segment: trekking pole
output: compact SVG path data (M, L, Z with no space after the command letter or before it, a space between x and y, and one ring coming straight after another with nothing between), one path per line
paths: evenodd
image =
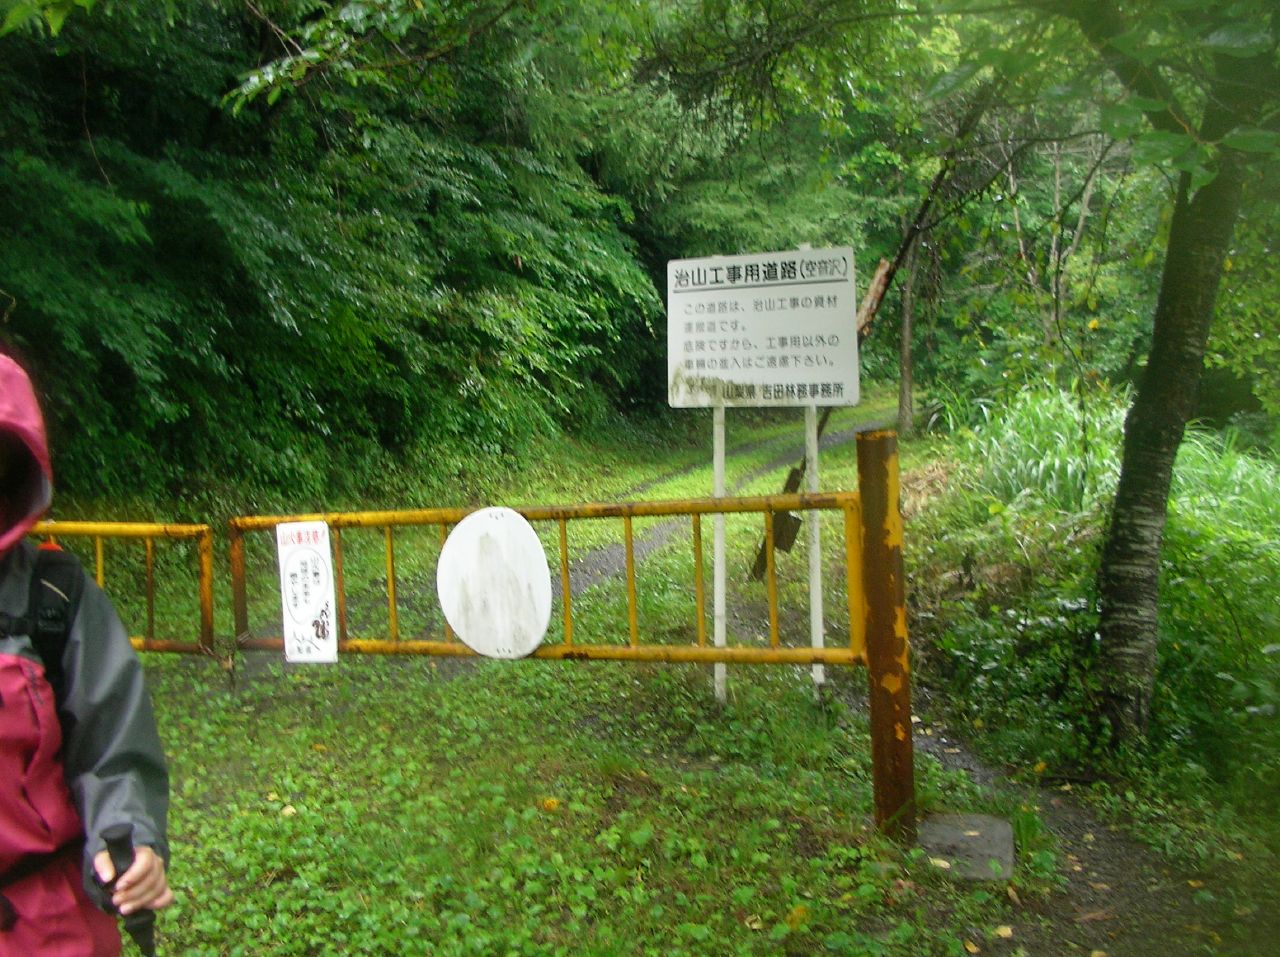
M132 836L133 824L124 823L108 826L100 834L106 844L116 875L112 882L111 887L133 862L135 854ZM124 926L144 957L156 957L155 914L152 910L140 909L122 918Z

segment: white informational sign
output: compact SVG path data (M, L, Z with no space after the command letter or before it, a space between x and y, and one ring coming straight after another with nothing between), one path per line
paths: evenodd
M331 663L337 660L336 604L328 525L322 521L279 524L276 528L283 614L283 636L286 662Z
M533 652L541 643L549 625L551 610L551 581L547 558L535 531L524 517L510 508L490 507L469 514L449 533L438 560L437 589L444 616L461 641L478 654L503 659L521 658Z
M844 406L857 404L859 397L854 261L852 248L842 247L668 261L668 396L671 407L730 406Z

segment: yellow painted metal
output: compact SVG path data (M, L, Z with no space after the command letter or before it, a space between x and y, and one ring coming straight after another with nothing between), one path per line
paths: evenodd
M155 639L154 628L154 616L155 608L154 595L155 589L154 566L154 542L153 538L146 538L145 543L146 604L147 611L146 616L147 623L146 628L146 639Z
M851 664L865 662L862 615L851 612L863 608L861 573L856 571L847 578L855 593L851 599L850 640L847 647L821 649L784 647L781 643L778 573L773 538L773 515L781 511L839 510L847 514L858 515L859 493L847 491L738 498L709 498L627 503L592 503L564 506L536 506L515 509L531 522L554 521L559 527L560 576L564 633L562 643L543 645L532 657L560 659L813 664ZM769 646L741 646L718 648L708 645L701 518L705 514L762 513L766 527L768 562ZM689 645L653 645L641 643L633 518L688 515L692 524L696 642ZM231 519L233 593L238 616L245 609L243 549L236 541L246 532L271 530L282 521L327 521L340 543L343 528L383 529L387 547L388 607L388 638L357 638L340 631L339 651L384 654L471 655L446 626L443 642L401 639L396 611L392 528L439 524L443 543L449 525L459 522L475 509L451 508L391 512L321 513L292 516L250 516ZM574 629L567 527L572 520L622 519L625 549L628 626L625 644L582 644ZM239 647L282 649L280 638L248 638L246 621L237 620ZM845 549L855 563L861 559L857 539ZM340 608L346 598L339 594Z
M706 647L705 595L701 525L701 516L694 513L691 517L692 526L694 561L697 646Z
M573 640L572 600L568 550L567 521L564 517L558 520L561 583L564 639L566 645L572 646Z
M100 587L106 587L105 566L105 540L118 539L141 541L144 549L147 620L144 634L131 636L130 640L135 649L206 654L214 654L213 609L212 528L206 524L146 523L74 521L39 521L32 529L32 534L54 543L60 538L92 538L95 555L95 580ZM200 610L199 638L196 642L154 638L154 611L155 582L153 548L156 540L183 540L196 542L198 555L197 575ZM242 551L237 555L233 539L231 557L243 559Z
M629 515L623 517L624 527L626 580L630 642L633 647L638 646L639 642L638 611L635 576L634 542L632 519Z
M850 628L850 649L865 659L866 631L866 610L865 593L862 586L863 578L862 520L860 502L855 501L844 508L846 567L847 578L846 591Z
M591 503L563 506L526 506L513 509L531 521L649 517L701 514L730 514L843 508L848 501L857 498L858 492L838 491L734 498L704 498L622 503ZM300 515L242 516L231 519L229 525L240 532L273 530L281 522L323 521L333 528L370 528L388 526L412 526L443 523L456 524L476 508L440 508L432 509L393 511L313 513Z
M207 529L197 540L199 575L199 586L201 617L201 630L200 645L203 652L212 656L215 652L214 646L213 547L212 531Z
M94 537L136 539L154 538L194 540L212 532L207 524L175 524L46 520L37 523L32 530L32 534L54 539L58 536L81 537Z
M864 663L863 658L840 646L817 649L806 647L790 647L772 648L760 646L700 647L692 645L567 645L561 643L541 646L529 657L544 660L627 661L748 664L810 664L855 665ZM477 657L471 649L459 642L413 640L391 641L380 639L351 639L339 644L339 652L379 655L415 655L457 657ZM241 643L241 647L256 650L283 650L281 638L252 638Z
M911 689L902 546L902 527L896 434L881 430L859 433L857 440L857 462L862 498L865 554L863 564L867 632L868 696L876 825L885 833L909 845L915 843L917 810L914 789L914 763L911 724Z
M386 524L385 531L387 593L390 637L394 641L399 641L399 630L396 594L394 555L393 528L392 524Z
M344 556L341 529L332 529L332 537L334 552L338 635L339 641L347 639L347 614L345 589Z

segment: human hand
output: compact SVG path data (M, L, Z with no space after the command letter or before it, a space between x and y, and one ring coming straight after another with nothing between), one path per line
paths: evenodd
M168 884L163 860L149 845L136 846L134 861L119 878L113 890L112 903L122 916L139 910L159 910L173 903L174 895ZM94 868L99 878L106 884L117 876L108 851L104 850L95 855Z

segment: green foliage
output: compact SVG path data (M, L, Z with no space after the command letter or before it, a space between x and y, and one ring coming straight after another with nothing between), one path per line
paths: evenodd
M946 689L951 709L982 731L988 746L1025 767L1043 761L1050 773L1105 772L1133 781L1147 803L1148 825L1169 839L1155 822L1200 816L1201 824L1184 828L1187 840L1168 845L1182 852L1224 858L1242 821L1275 823L1280 785L1280 700L1280 622L1275 610L1273 582L1280 580L1280 554L1269 531L1280 526L1274 491L1280 475L1274 458L1262 458L1206 433L1192 433L1182 446L1171 503L1162 571L1159 666L1151 729L1143 750L1112 759L1098 749L1107 731L1098 721L1096 572L1108 487L1114 479L1120 427L1118 406L1105 403L1090 407L1086 447L1076 401L1067 395L1027 393L969 437L959 439L963 480L918 533L916 602L921 630L928 636L924 672ZM1269 824L1260 832L1272 855L1280 849L1280 834ZM1237 822L1206 826L1206 814L1225 814Z
M1024 502L1064 513L1095 511L1112 495L1119 468L1115 450L1124 417L1119 395L1091 394L1025 389L1001 404L995 419L976 429L964 452L979 464L974 487L1003 505L1016 506Z
M47 29L54 37L60 32L66 20L77 8L88 11L94 7L96 0L3 0L0 4L0 14L4 15L0 22L0 36L22 29Z
M0 85L7 92L0 110L0 200L6 334L26 349L45 382L61 481L68 490L167 495L182 490L187 506L223 494L230 477L257 500L309 500L362 487L388 467L405 468L470 445L481 455L510 450L572 418L579 396L590 406L630 401L654 360L660 301L623 230L632 217L626 202L605 195L574 163L532 149L490 127L477 98L440 111L442 94L388 98L377 90L324 90L320 106L300 99L230 117L215 105L234 70L254 54L237 16L194 4L184 30L156 34L158 7L144 5L67 27L55 47L35 37L9 36ZM465 86L479 68L490 85L517 81L497 49L459 50L442 73L456 96L484 97L483 85ZM154 75L138 72L158 44ZM423 122L411 112L435 109L435 122Z
M798 953L945 955L962 936L1009 921L1005 896L951 885L916 852L905 854L869 833L866 728L838 705L818 706L804 687L808 676L781 669L748 669L734 673L734 698L723 712L713 703L705 669L624 664L476 663L443 678L444 665L426 661L348 660L328 669L286 669L254 662L252 677L235 693L212 687L207 663L148 659L161 725L172 755L175 906L160 918L166 946L186 954L611 954ZM921 783L963 807L977 796L923 762ZM803 742L807 747L779 748L777 740Z

